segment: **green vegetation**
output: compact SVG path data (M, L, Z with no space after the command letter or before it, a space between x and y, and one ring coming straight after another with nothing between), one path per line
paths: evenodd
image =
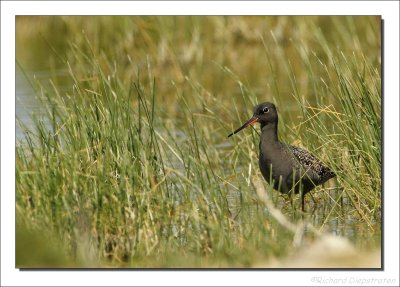
M314 191L315 204L308 196L305 215L275 191L269 193L273 201L293 223L302 219L312 223L314 227L347 237L362 251L380 248L381 204L381 118L380 19L376 17L17 17L17 61L29 75L29 69L48 69L50 80L46 82L31 80L46 114L33 116L34 128L22 125L25 140L17 142L16 157L17 267L249 267L294 253L293 234L277 222L258 199L251 181L251 176L258 175L258 129L249 129L228 140L226 136L250 115L255 103L274 100L280 110L280 137L286 142L306 147L330 166L338 175L337 179ZM56 260L48 249L34 261L25 255L31 251L24 238L32 236L39 250L45 250L48 242L38 240L45 233L60 253ZM56 73L61 69L68 69L68 76L61 79ZM28 42L33 49L26 49Z

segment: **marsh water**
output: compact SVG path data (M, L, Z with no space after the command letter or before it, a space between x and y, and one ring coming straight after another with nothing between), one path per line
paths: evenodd
M20 121L29 128L29 127L33 128L32 113L38 113L42 112L43 108L40 104L35 98L35 92L25 76L22 72L17 65L16 72L16 79L15 77L16 84L16 93L15 97L16 99L15 103L16 111L16 140L19 141L24 138L24 134L21 126L18 121Z

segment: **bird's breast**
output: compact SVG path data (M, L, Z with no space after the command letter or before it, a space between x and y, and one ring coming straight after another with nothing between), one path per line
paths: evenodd
M269 184L271 183L271 179L278 182L281 176L284 180L293 170L293 165L291 159L287 157L285 153L278 148L270 150L268 148L264 148L260 147L259 163L260 169L263 176Z

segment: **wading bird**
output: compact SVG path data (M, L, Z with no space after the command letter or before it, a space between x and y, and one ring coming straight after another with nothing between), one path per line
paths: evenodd
M278 114L275 105L269 102L265 102L255 106L253 116L239 128L227 136L229 137L237 133L243 129L255 123L260 123L261 127L261 135L259 149L260 149L259 158L259 166L262 174L265 179L274 189L290 196L294 193L301 193L301 207L304 212L304 196L314 188L337 175L327 167L311 153L301 148L283 143L278 138Z

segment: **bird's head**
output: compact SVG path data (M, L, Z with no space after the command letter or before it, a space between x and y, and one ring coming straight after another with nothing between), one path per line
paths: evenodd
M276 124L278 120L278 116L276 108L274 104L269 102L265 102L255 106L253 116L240 127L230 134L227 136L229 137L237 133L243 129L258 122L259 123L260 123L262 127L268 124Z

